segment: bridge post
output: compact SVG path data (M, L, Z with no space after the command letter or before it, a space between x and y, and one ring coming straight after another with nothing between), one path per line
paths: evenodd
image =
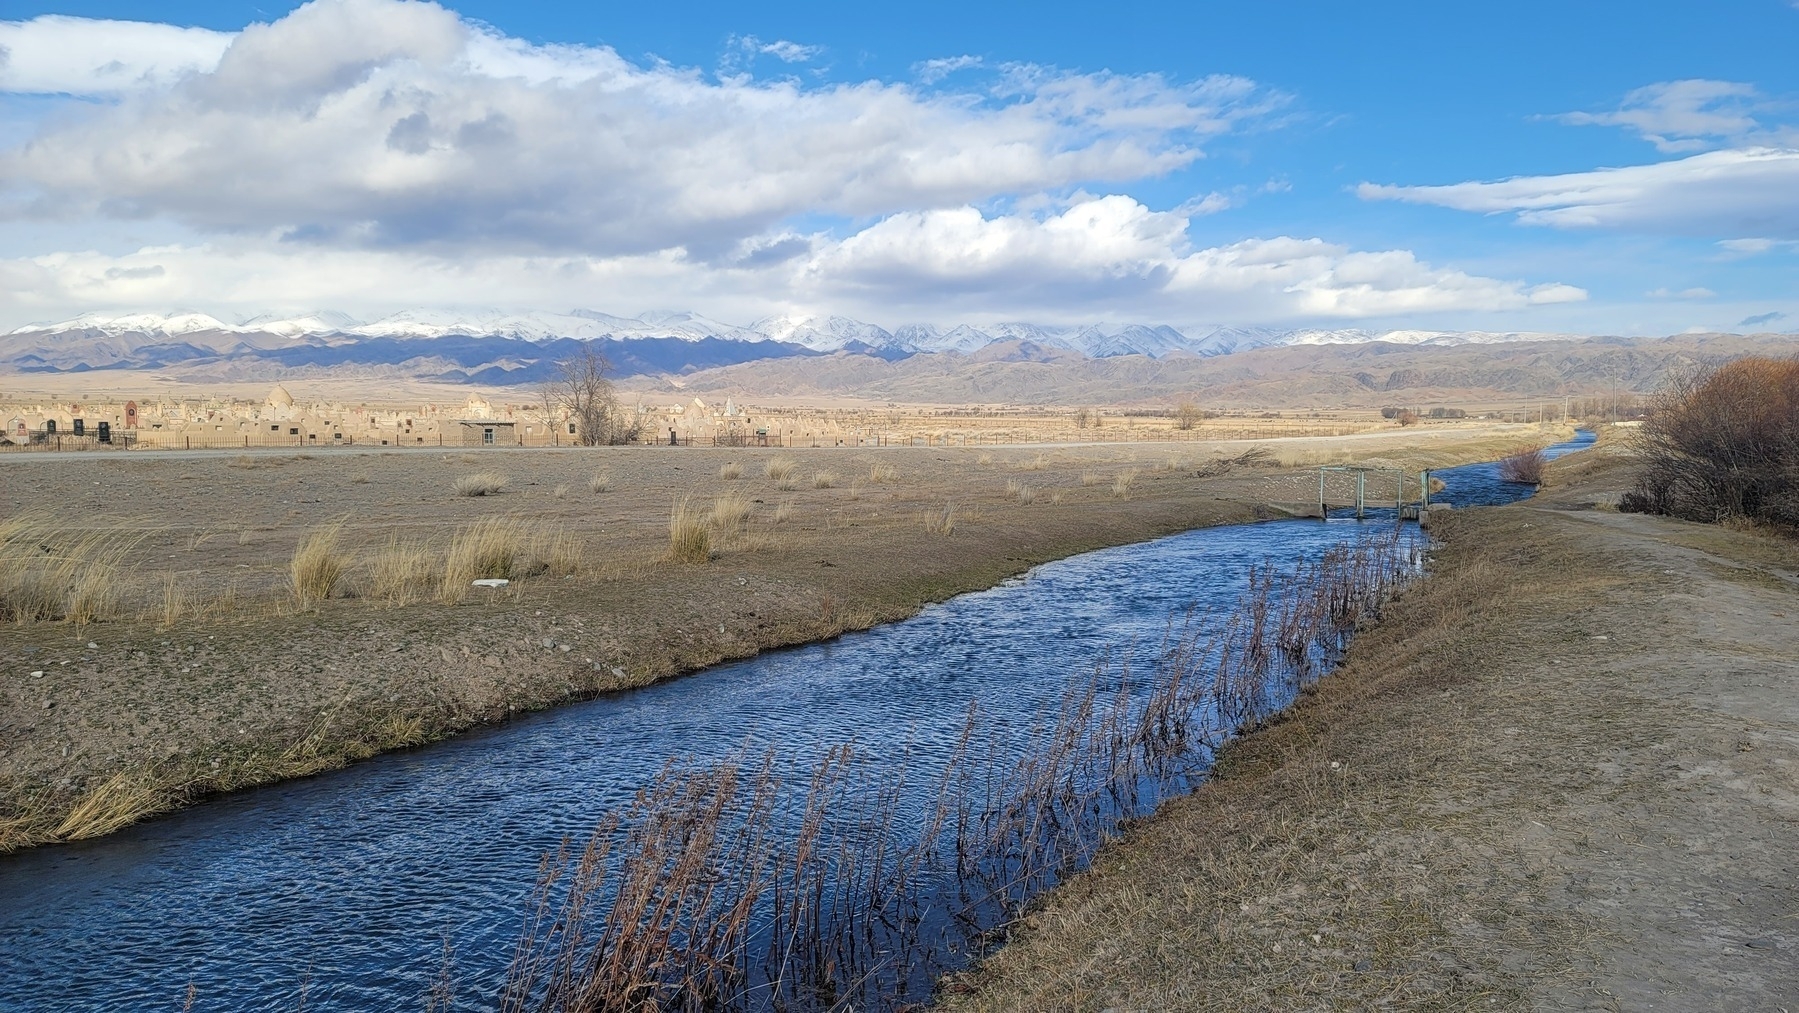
M1358 520L1364 519L1365 509L1365 485L1366 471L1357 471L1357 489L1356 516Z

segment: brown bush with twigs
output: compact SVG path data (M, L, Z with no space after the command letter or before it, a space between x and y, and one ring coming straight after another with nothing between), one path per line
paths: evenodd
M1516 451L1501 460L1498 465L1498 476L1504 482L1520 484L1541 485L1548 460L1542 449L1534 447L1526 447Z
M1675 380L1655 398L1638 443L1644 464L1635 488L1620 499L1620 510L1668 515L1709 523L1735 517L1790 526L1799 525L1799 357L1782 360L1756 357L1740 359L1696 375Z
M918 774L876 761L846 744L825 751L802 784L779 779L772 753L698 766L671 762L622 809L601 819L583 849L566 846L542 861L535 905L525 920L499 1004L506 1013L624 1010L795 1010L884 1008L926 997L939 974L986 951L1036 896L1083 866L1127 822L1192 788L1223 741L1272 717L1333 665L1358 625L1376 617L1393 592L1416 571L1416 555L1395 529L1393 536L1340 546L1294 572L1258 567L1236 607L1206 623L1190 616L1141 686L1126 669L1103 663L1093 673L1072 680L1044 722L1012 738L972 703L943 769Z

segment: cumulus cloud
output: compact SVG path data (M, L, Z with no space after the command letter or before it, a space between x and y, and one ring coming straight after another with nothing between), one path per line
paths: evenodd
M1155 211L1126 196L1108 195L1040 214L986 215L972 207L903 212L883 218L844 239L784 232L744 243L727 260L703 262L673 251L615 256L490 254L445 256L419 251L321 250L300 258L267 243L149 248L121 258L82 252L0 262L0 307L19 320L54 317L71 307L198 304L242 310L324 305L362 313L392 311L397 292L411 305L595 306L627 310L654 305L698 305L711 315L747 319L798 306L889 319L896 313L933 319L970 315L1051 321L1090 319L1096 314L1240 322L1384 317L1433 312L1503 312L1586 298L1579 288L1482 277L1423 263L1407 250L1357 251L1316 239L1276 237L1195 250L1187 239L1185 214Z
M0 155L0 173L28 195L10 213L167 218L204 231L284 234L313 244L370 248L503 246L523 250L611 255L674 249L712 255L797 215L878 216L909 208L957 205L1004 195L1158 176L1193 163L1205 142L1278 105L1279 97L1244 79L1221 77L1181 83L1155 75L1072 74L1039 67L1014 67L991 92L928 95L903 84L877 82L807 87L796 81L709 80L694 70L632 64L605 47L535 46L470 23L436 4L393 0L314 0L273 24L252 26L233 39L214 67L163 87L140 90L74 124L58 121L22 147Z
M214 68L234 37L230 34L163 24L44 15L28 21L0 21L0 92L105 96L168 85L187 75Z
M1395 200L1488 214L1514 213L1520 222L1564 228L1611 228L1700 237L1758 236L1784 240L1799 238L1799 149L1749 148L1708 152L1661 163L1564 174L1434 186L1361 185L1356 192L1366 200Z
M1564 114L1555 118L1567 124L1617 126L1633 130L1664 152L1684 152L1704 150L1725 143L1744 145L1792 142L1796 139L1792 132L1765 129L1754 114L1767 106L1759 91L1750 84L1702 79L1688 79L1654 84L1630 91L1616 110L1598 113L1580 112Z

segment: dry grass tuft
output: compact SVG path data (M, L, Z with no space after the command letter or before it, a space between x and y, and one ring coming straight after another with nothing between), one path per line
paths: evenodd
M773 516L773 523L783 523L790 519L795 509L794 500L790 497L782 501L777 507Z
M767 460L764 465L764 473L767 478L778 481L789 478L797 472L798 462L790 458L782 457L774 457Z
M988 453L981 453L977 459L977 464L984 466L994 464L994 458L992 454Z
M606 493L612 489L612 476L606 472L598 472L589 478L587 485L590 492L597 494Z
M165 574L160 628L165 630L174 628L190 612L190 603L187 595L174 571Z
M1036 490L1032 487L1015 479L1008 479L1006 490L1007 498L1015 500L1021 504L1029 504L1034 502L1036 497Z
M1100 485L1104 482L1103 476L1095 472L1084 472L1080 477L1080 485L1084 487L1092 487Z
M403 542L395 535L368 561L369 581L366 596L392 605L403 606L429 597L431 590L439 581L436 565L438 555L429 545L422 542Z
M711 524L723 536L728 537L741 531L752 511L752 503L746 496L735 492L729 492L714 498L710 515Z
M462 601L473 580L494 578L516 580L542 574L563 575L578 572L582 564L582 545L558 527L547 530L534 529L526 519L512 515L484 517L458 530L445 557L438 598L447 604Z
M940 510L926 510L921 513L922 524L926 531L933 534L948 536L954 533L957 519L955 504L948 503Z
M870 481L877 484L895 482L898 478L898 471L889 464L877 463L870 468Z
M117 530L77 532L46 518L16 517L0 522L0 619L20 623L57 619L84 625L115 613L130 581L123 565L126 556L141 540L143 535Z
M165 807L165 797L140 770L130 769L117 773L81 798L52 833L56 840L73 841L103 836L131 825Z
M730 461L720 466L718 474L721 479L734 480L741 478L743 474L743 468L741 462L735 461Z
M454 495L465 497L479 497L499 494L507 488L509 481L508 476L492 472L483 472L458 477L453 484Z
M1040 453L1033 459L1019 461L1016 466L1018 470L1029 471L1040 471L1049 468L1049 463L1045 455Z
M570 486L566 484L558 484L552 489L552 497L559 500L567 498L570 493Z
M816 489L825 489L834 488L838 483L838 477L833 472L825 471L819 471L812 476L812 486Z
M290 579L296 601L303 609L329 597L347 567L347 560L338 549L342 526L341 522L313 529L302 538L290 562Z
M1119 499L1128 499L1133 484L1139 473L1136 468L1128 468L1118 473L1115 477L1111 487L1113 497Z
M669 559L674 562L688 564L703 564L711 558L711 532L705 515L691 504L687 497L674 502L671 511L669 529Z

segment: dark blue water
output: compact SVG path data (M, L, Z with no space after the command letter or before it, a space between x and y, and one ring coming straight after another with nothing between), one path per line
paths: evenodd
M915 765L930 770L951 748L971 699L995 720L1027 724L1056 702L1069 679L1107 649L1146 659L1160 645L1169 617L1194 605L1229 606L1252 563L1309 560L1355 533L1356 522L1311 520L1210 528L1048 563L998 587L933 606L909 620L816 645L761 656L658 685L528 717L416 751L383 756L347 770L232 796L97 841L0 857L0 1011L179 1009L190 982L196 987L195 1010L293 1009L357 1011L417 1008L450 943L464 1001L491 994L507 963L541 855L567 836L583 839L601 813L620 806L672 756L713 759L774 746L783 770L802 773L832 744L856 739L875 763L894 762L909 743ZM1495 464L1437 471L1447 488L1433 498L1462 507L1510 502L1531 490L1499 481ZM1585 434L1552 450L1557 455L1592 443Z

